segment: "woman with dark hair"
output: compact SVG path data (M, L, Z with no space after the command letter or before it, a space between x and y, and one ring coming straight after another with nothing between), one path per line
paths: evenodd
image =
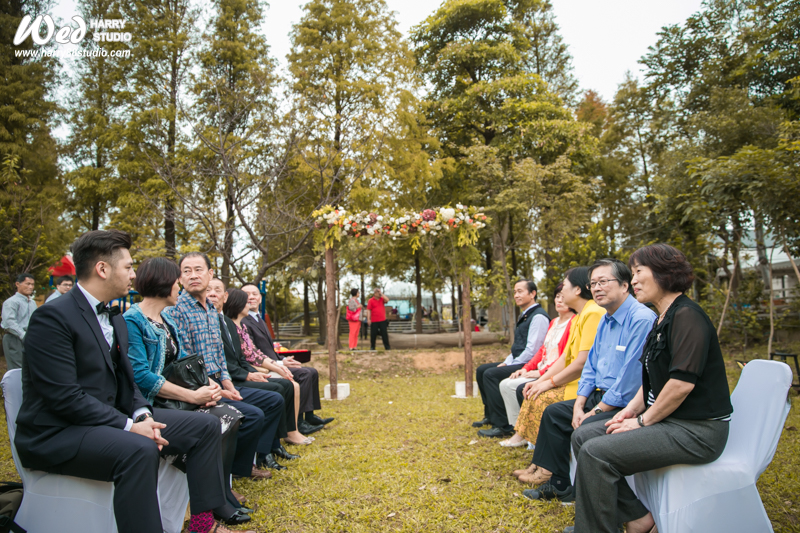
M515 430L523 439L531 443L536 442L542 415L546 407L554 403L577 398L578 382L589 352L593 344L600 320L605 314L605 310L593 301L590 289L589 271L587 267L576 267L565 272L561 294L564 303L567 307L576 311L577 315L570 328L570 334L562 355L535 381L524 384L523 392L524 400L520 410ZM531 482L536 467L532 462L527 468L516 470L512 473L525 483Z
M128 329L128 354L134 374L134 379L143 396L156 407L173 408L193 406L194 411L212 414L221 421L223 466L228 504L215 510L214 514L225 522L234 525L249 521L247 514L253 510L242 507L231 491L230 476L235 453L238 430L243 415L233 406L219 402L221 398L221 387L212 380L195 390L184 388L167 380L174 364L180 364L180 360L190 355L185 353L175 324L164 309L176 305L180 289L178 282L181 270L174 262L166 258L152 258L144 260L136 272L135 288L143 298L142 302L135 304L123 315ZM173 403L165 400L178 400Z
M604 424L583 424L573 433L572 446L577 458L575 532L616 532L619 521L627 522L627 532L640 533L656 530L653 516L638 499L625 480L625 476L678 464L705 464L718 459L726 445L732 408L724 363L715 328L702 308L683 294L691 287L694 277L692 268L682 252L666 244L655 244L638 249L629 260L633 274L632 285L638 302L654 304L659 314L642 350L642 386L632 401L613 418Z
M563 354L569 338L571 325L576 314L574 310L565 304L561 293L564 283L559 283L552 294L554 306L559 316L551 321L546 334L544 342L539 350L525 366L500 383L500 390L503 397L509 423L515 426L521 407L517 397L517 389L539 378L547 372ZM499 443L502 447L522 447L528 443L519 433L515 433L512 437Z
M358 347L359 333L361 326L361 303L358 297L359 295L359 290L354 288L355 289L351 289L351 296L348 300L347 304L346 317L349 327L349 350L354 350Z

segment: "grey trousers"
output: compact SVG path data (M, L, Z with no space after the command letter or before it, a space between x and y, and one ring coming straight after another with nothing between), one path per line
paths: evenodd
M605 424L600 422L584 424L573 433L571 443L577 458L577 467L575 484L576 498L575 533L617 533L618 524L638 519L646 515L649 511L637 498L625 479L627 475L678 464L705 464L716 460L721 454L727 442L729 422L706 420L684 420L668 417L657 424L613 435L607 435Z
M7 369L9 370L21 368L24 354L24 344L18 337L7 332L3 337L3 351L7 364Z

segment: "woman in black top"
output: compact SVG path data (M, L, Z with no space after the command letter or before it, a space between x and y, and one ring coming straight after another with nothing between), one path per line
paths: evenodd
M656 530L653 516L636 497L623 477L636 473L678 464L704 464L717 460L726 445L732 408L723 359L715 328L703 310L683 294L691 285L694 278L692 268L682 252L668 245L656 244L639 249L631 256L632 284L638 302L653 304L659 314L646 341L641 358L643 366L643 385L632 401L612 419L604 424L584 424L573 434L572 445L577 457L576 488L576 515L574 531L579 533L618 532L619 522L627 522L628 533L644 533Z

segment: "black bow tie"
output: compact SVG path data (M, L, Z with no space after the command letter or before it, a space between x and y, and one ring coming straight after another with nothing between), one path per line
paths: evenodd
M107 305L103 302L99 302L96 306L96 310L98 315L105 313L109 314L109 319L121 313L119 306L112 307L109 305Z

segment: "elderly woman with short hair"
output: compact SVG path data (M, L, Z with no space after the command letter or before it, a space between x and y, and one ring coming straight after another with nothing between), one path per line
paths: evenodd
M628 533L656 532L653 516L638 499L625 480L625 476L678 464L704 464L716 460L722 453L726 445L732 408L723 357L715 328L702 308L683 294L691 287L694 277L692 268L682 252L666 244L655 244L638 249L631 257L629 263L633 273L632 286L638 302L654 304L659 314L645 343L642 355L642 386L632 401L612 419L604 424L596 423L583 424L572 435L572 446L577 457L575 526L566 530L581 533L617 533L620 521L626 522Z

